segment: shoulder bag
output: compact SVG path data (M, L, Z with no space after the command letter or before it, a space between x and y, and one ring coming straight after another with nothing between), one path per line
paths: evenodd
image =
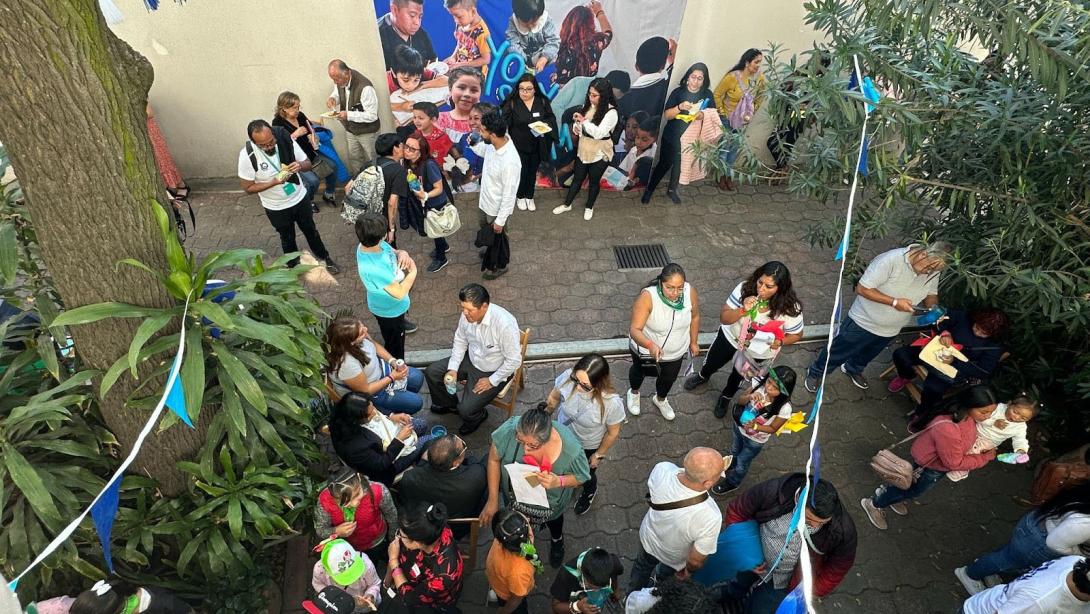
M685 508L701 503L709 498L709 494L706 491L695 496L681 500L661 504L657 504L652 502L650 493L646 493L645 497L650 508L657 511L667 511Z
M870 461L870 467L882 481L902 490L907 490L915 480L915 470L911 462L902 458L890 450L918 437L939 424L952 423L949 419L935 422L919 432L877 452Z

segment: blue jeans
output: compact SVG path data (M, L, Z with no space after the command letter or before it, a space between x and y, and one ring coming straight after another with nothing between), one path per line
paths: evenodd
M752 593L746 607L746 614L774 614L783 600L791 591L787 588L779 589L775 588L771 577L769 581L757 586Z
M654 556L646 552L641 543L639 543L639 550L636 556L631 569L628 591L633 592L649 587L658 582L674 575L676 570L663 564Z
M828 355L828 368L832 371L842 364L848 373L861 374L868 363L875 358L891 341L893 337L882 337L865 330L853 321L850 317L846 317L841 325L840 329L831 346L831 353L824 348L808 369L808 377L819 379L823 374L826 359Z
M419 392L424 382L424 375L419 369L409 366L406 388L390 394L388 390L384 389L374 396L373 401L374 405L384 414L400 413L415 414L423 407L423 399Z
M741 428L735 421L731 420L733 431L733 438L730 453L734 458L731 466L723 480L724 484L731 489L737 487L744 479L748 472L750 464L763 449L763 445L745 436Z
M1004 572L1017 573L1036 567L1045 562L1063 556L1046 545L1047 532L1035 512L1030 512L1021 519L1014 529L1009 542L1001 548L978 558L966 569L967 573L972 579L981 580L987 576Z
M888 485L884 485L880 493L872 499L873 505L880 509L888 507L889 505L916 498L931 489L945 476L946 472L928 468L924 468L920 475L908 489L904 490ZM913 462L913 468L919 467Z

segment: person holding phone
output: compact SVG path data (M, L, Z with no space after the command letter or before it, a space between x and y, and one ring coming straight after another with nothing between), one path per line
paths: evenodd
M687 281L683 267L671 262L640 293L632 308L630 323L630 350L632 365L629 371L630 389L627 394L627 407L632 415L640 415L640 388L647 374L656 376L656 393L651 400L666 420L674 420L675 412L666 397L677 379L687 353L693 360L699 353L698 336L700 319L696 292Z

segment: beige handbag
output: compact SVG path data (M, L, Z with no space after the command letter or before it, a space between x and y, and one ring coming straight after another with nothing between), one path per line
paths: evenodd
M882 481L902 490L908 490L916 479L916 473L912 463L895 454L891 450L896 447L914 439L939 424L953 422L949 420L934 422L921 431L877 452L870 461L870 467Z
M430 209L426 213L424 223L425 232L426 236L433 239L438 238L447 237L455 233L460 228L461 224L457 208L452 204L448 204L439 210Z

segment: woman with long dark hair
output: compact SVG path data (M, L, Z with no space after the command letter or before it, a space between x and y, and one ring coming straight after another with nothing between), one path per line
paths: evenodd
M977 439L977 424L988 419L998 405L997 394L988 385L975 385L959 394L956 400L957 408L951 416L940 415L916 436L911 448L912 464L915 470L915 479L908 489L902 489L885 483L876 489L874 496L862 499L861 504L871 523L881 531L887 528L885 509L889 508L899 515L908 515L906 501L917 498L935 486L948 472L956 470L969 471L982 467L996 457L995 449L991 449L975 454L970 452Z
M520 179L516 199L517 209L535 211L536 205L534 198L538 170L542 161L550 159L549 153L557 133L557 124L549 100L533 74L525 73L516 81L511 92L501 105L508 122L508 134L514 144L522 163ZM546 132L533 131L531 124L545 123L550 129Z
M751 380L752 387L738 399L738 413L732 421L733 437L729 453L734 459L727 473L712 489L713 494L720 496L737 489L747 474L751 463L762 450L764 445L778 432L792 415L793 410L790 400L797 378L795 370L783 365L771 368L765 376Z
M699 354L698 338L700 317L696 290L687 281L683 267L671 262L641 291L632 308L629 331L632 365L629 371L630 388L627 394L628 411L633 415L640 415L640 388L647 374L656 377L656 393L651 399L666 420L674 420L675 412L666 397L680 373L684 359L687 354L693 359Z
M719 188L725 190L734 190L734 184L729 170L733 165L739 149L735 139L735 134L743 131L762 104L765 94L765 77L760 71L764 56L760 50L752 48L744 52L737 63L726 73L714 91L715 104L722 119L724 127L730 129L724 132L731 141L721 152L721 157L729 173L719 179Z
M715 409L715 416L721 419L725 415L726 405L736 392L744 378L762 374L784 346L796 343L802 338L804 323L802 306L795 293L790 271L781 261L770 261L756 268L750 276L736 285L720 312L720 327L716 337L706 355L701 369L686 380L683 387L690 391L706 383L715 372L726 365L730 365L730 374ZM773 338L770 342L762 341L758 334L764 332L763 339Z
M409 192L408 205L404 210L414 212L408 215L408 220L421 236L425 236L424 219L428 211L440 211L449 204L441 169L436 161L432 159L430 146L426 138L418 131L406 138L403 147L403 163L411 175L408 176ZM434 249L431 254L432 260L426 270L430 273L438 272L448 264L447 254L449 245L445 237L434 238Z
M663 131L659 146L659 160L653 170L647 186L640 200L645 204L649 203L654 192L658 185L669 171L670 177L666 193L673 203L680 204L679 186L681 166L681 138L688 126L685 116L697 112L703 108L710 108L713 103L713 95L709 87L709 73L706 65L698 62L690 66L680 81L678 87L672 91L667 99L663 117L667 122Z
M593 216L593 208L600 189L600 180L612 159L614 146L612 136L614 129L618 126L619 118L616 102L610 82L603 78L596 78L590 84L583 107L573 115L573 133L579 138L576 158L574 162L574 173L563 204L554 208L552 212L556 215L570 211L572 203L580 191L584 180L588 180L588 192L583 219L590 221Z
M385 416L376 409L369 394L358 392L349 392L335 405L329 424L332 443L337 454L344 464L371 479L390 486L398 475L416 463L426 450L426 443L417 438L426 431L426 423L420 421L414 422L410 416L402 413Z
M388 547L388 563L385 583L395 592L394 601L410 611L423 611L443 613L458 613L457 602L461 592L464 571L462 557L447 522L447 511L442 503L410 505L399 518L399 531Z
M338 399L351 391L362 392L371 395L376 406L384 413L401 413L414 414L422 408L423 400L419 393L424 381L422 372L418 369L404 365L395 369L395 359L382 345L370 339L368 328L357 317L343 316L334 319L327 327L324 342L326 354L326 369L331 386Z
M613 34L611 25L604 11L600 0L591 0L586 6L580 5L571 9L562 21L559 34L560 38L560 48L556 61L555 83L562 86L575 76L593 76L598 74L599 62L602 53L612 40ZM597 30L595 22L601 27L601 31Z
M999 574L1020 574L1026 570L1034 568L1047 561L1071 555L1090 556L1090 483L1077 486L1059 493L1022 517L1014 529L1009 542L1000 548L978 558L969 566L956 568L955 574L969 592L974 594L986 588L983 580L989 576Z
M556 378L553 390L549 393L546 404L550 411L560 408L554 415L557 422L569 427L582 444L590 469L590 479L583 485L582 492L574 507L576 514L581 515L588 511L596 494L597 486L596 469L619 438L621 426L625 419L624 403L613 388L608 361L601 354L591 353L580 358L573 367L562 372Z

